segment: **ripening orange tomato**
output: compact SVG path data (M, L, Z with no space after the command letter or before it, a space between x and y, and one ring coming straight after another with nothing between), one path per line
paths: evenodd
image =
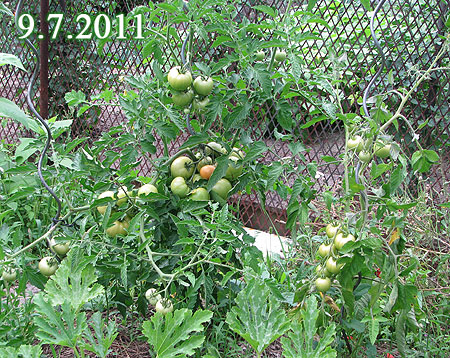
M211 165L204 165L200 170L200 176L204 179L208 180L211 176L215 169L215 166Z

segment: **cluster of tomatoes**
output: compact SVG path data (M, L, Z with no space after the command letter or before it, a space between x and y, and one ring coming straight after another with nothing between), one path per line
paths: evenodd
M280 63L284 61L286 59L287 55L285 51L279 50L277 48L276 52L275 50L274 59L276 63ZM257 51L255 55L257 61L263 61L265 58L265 52L262 50L258 51Z
M359 135L355 135L347 140L346 146L350 150L355 151L358 155L359 159L362 162L367 163L371 160L372 156L370 150L370 142L365 142L363 138ZM380 142L376 142L374 146L373 151L374 155L380 158L384 159L389 157L390 155L392 145L389 143Z
M102 193L98 196L98 199L110 198L116 201L115 206L119 209L124 206L129 202L135 203L138 198L146 196L150 193L158 193L157 188L152 184L144 184L139 188L130 190L123 186L118 189L117 194L113 191L106 191ZM113 225L107 228L106 232L109 236L114 237L118 235L126 235L132 216L128 214L122 220L118 220L114 221ZM98 206L97 209L100 214L104 215L107 209L107 205L103 206Z
M328 224L326 227L326 233L329 243L322 243L318 250L318 254L321 258L321 263L315 267L318 277L315 282L316 289L323 293L329 290L331 286L331 277L339 273L343 265L337 263L339 256L339 252L347 243L356 241L355 236L349 233L345 234L341 231L339 225Z
M168 80L169 84L173 90L172 93L172 100L175 106L183 108L189 106L192 102L192 106L195 111L200 112L204 110L209 103L209 99L207 96L212 92L214 85L213 79L209 77L197 76L194 81L191 74L188 70L185 71L179 66L171 68L168 74Z
M180 156L173 160L170 169L173 179L170 185L171 192L181 198L186 198L196 201L206 201L210 200L210 195L205 186L216 168L215 158L224 155L228 155L229 165L223 178L219 179L210 191L225 201L232 187L232 183L242 174L243 168L237 161L244 159L244 154L240 149L235 148L228 154L226 150L223 146L215 142L209 142L200 150L195 154L196 161L187 156Z
M40 261L38 265L38 269L43 275L48 277L54 274L58 267L58 261L55 257L51 256L44 256ZM51 238L49 241L49 245L51 249L54 253L60 257L64 257L70 249L70 242L63 237L58 237L56 238ZM3 281L8 282L12 282L16 280L18 271L17 269L11 266L4 266L1 277Z

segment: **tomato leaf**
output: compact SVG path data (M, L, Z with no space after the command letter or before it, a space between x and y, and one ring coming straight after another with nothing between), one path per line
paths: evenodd
M268 15L273 18L275 18L277 14L276 10L271 7L264 5L257 5L252 7L254 8L254 9L262 12Z
M143 322L143 334L147 337L149 344L153 347L159 358L176 358L194 354L196 349L202 346L205 336L198 334L193 335L194 332L202 332L204 329L203 323L207 322L212 318L213 312L206 310L199 310L194 313L187 309L180 309L164 315L158 312L148 321Z
M258 142L253 143L249 146L250 148L244 159L244 163L250 162L254 160L260 156L262 154L268 150L268 148L264 142L260 141Z

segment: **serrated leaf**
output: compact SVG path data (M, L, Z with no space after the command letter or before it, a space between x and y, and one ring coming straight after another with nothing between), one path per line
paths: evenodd
M257 142L253 143L252 144L249 150L244 159L244 163L246 162L250 162L256 159L262 154L268 150L268 148L264 142L260 141Z
M206 310L199 310L194 313L187 309L180 309L165 315L157 312L150 321L143 322L143 334L147 337L149 344L153 346L158 358L179 358L194 354L196 349L201 346L205 338L203 335L193 335L194 332L202 332L204 329L203 323L207 322L212 318L213 312Z
M273 187L274 183L280 179L281 174L282 174L284 169L281 163L279 162L272 162L268 169L268 177L266 185L266 190L269 191L273 189Z
M77 311L86 303L102 294L104 290L100 284L95 283L97 279L94 266L89 261L77 262L76 257L78 250L74 249L69 251L69 255L64 260L56 272L47 283L45 287L45 291L50 299L51 304L54 306L61 304L66 301L70 303L73 308Z
M55 309L51 303L44 299L44 293L40 293L34 297L34 302L36 305L36 312L40 315L36 315L33 319L38 329L35 335L42 340L42 343L60 345L74 348L78 340L82 335L83 331L87 328L85 312L75 313L70 303L66 301L62 303L60 311Z
M248 284L238 295L236 299L236 306L231 309L227 314L226 322L229 324L231 329L247 341L259 355L266 349L268 345L285 333L289 327L289 322L283 309L281 309L280 304L265 284L254 279L251 279Z
M65 99L66 103L70 106L76 106L78 105L86 102L86 97L83 92L79 91L72 90L72 91L65 94Z
M281 341L283 349L283 356L286 358L332 358L336 357L337 353L331 346L335 338L336 333L334 324L329 325L318 342L316 342L317 330L316 322L319 315L319 310L317 307L317 302L315 296L309 296L306 302L305 307L301 312L302 321L292 322L291 329L287 335L281 338Z
M114 321L110 321L107 326L103 320L100 312L95 312L91 317L89 322L94 331L94 336L89 327L84 331L84 336L89 343L84 344L83 347L84 349L94 353L98 356L104 358L107 356L110 351L110 348L116 337L118 333L117 328Z

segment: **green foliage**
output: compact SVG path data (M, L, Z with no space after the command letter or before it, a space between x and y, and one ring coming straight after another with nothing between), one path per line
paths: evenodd
M231 329L237 333L248 342L257 353L259 355L274 341L286 332L289 328L289 322L286 315L279 302L271 293L268 287L263 283L258 282L256 279L251 279L238 295L235 301L236 305L227 314L226 322L228 323Z
M286 358L333 358L337 356L336 351L330 347L335 338L336 329L333 323L328 326L323 333L318 342L316 341L318 332L317 327L317 322L320 311L317 306L317 302L315 296L309 296L305 303L305 307L301 312L301 321L292 322L291 329L286 336L281 338L283 350L283 356Z
M97 280L91 260L84 259L80 261L81 257L78 250L72 249L57 271L47 283L44 291L35 296L36 312L39 314L34 317L34 321L38 329L36 335L41 339L42 343L59 345L72 348L77 356L84 355L84 350L90 351L101 357L107 357L109 349L117 335L115 322L106 323L102 318L100 312L95 312L88 321L85 312L80 312L83 305L93 300L103 293L103 288L95 282Z
M2 357L9 358L41 358L42 356L42 351L40 346L22 345L18 348L8 347L0 347L0 353Z
M179 309L164 315L161 313L155 313L151 320L143 322L143 332L156 353L156 357L161 358L178 358L193 355L196 349L201 347L205 337L199 334L193 334L196 332L202 332L204 329L203 323L209 322L213 314L210 310L198 310L193 314L189 309Z
M93 259L83 258L77 249L72 249L69 253L67 257L61 264L56 272L48 282L45 287L45 291L53 306L59 305L68 302L74 311L79 311L83 305L103 294L104 290L102 286L96 283L97 278L93 264Z

